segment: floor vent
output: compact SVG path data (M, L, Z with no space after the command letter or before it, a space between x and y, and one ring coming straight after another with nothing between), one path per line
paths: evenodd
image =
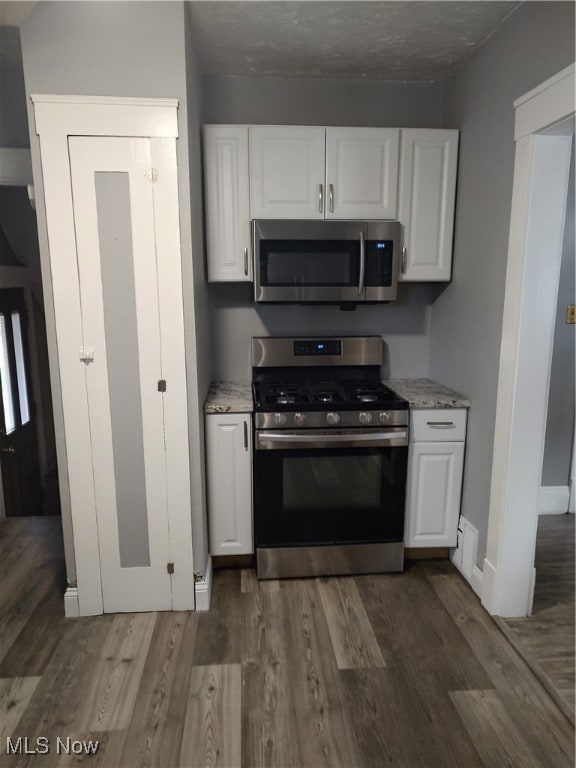
M457 545L452 554L451 559L453 563L469 582L472 580L472 574L476 561L478 542L478 531L467 519L461 516L458 525L458 530Z

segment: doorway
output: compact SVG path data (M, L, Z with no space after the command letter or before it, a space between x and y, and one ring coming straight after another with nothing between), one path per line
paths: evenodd
M538 502L543 454L550 367L572 141L569 129L547 132L551 126L559 126L574 114L574 65L516 101L516 153L496 418L487 549L482 580L482 603L493 616L518 617L529 615L532 605L535 573L534 558L538 517Z
M32 395L30 355L27 331L28 324L23 288L0 289L0 376L2 395L0 399L0 463L4 509L6 517L38 515L42 513L42 497L38 457L37 435Z

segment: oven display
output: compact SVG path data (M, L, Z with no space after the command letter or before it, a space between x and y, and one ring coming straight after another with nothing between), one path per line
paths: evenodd
M341 356L342 352L342 341L330 339L324 340L320 339L316 340L310 339L298 340L294 341L294 356L320 356L324 355L333 356Z

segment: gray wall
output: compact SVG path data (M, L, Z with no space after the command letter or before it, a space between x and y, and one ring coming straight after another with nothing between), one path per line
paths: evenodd
M177 98L179 102L179 138L177 142L179 173L180 216L184 275L189 279L194 273L191 228L184 8L181 2L44 2L37 4L31 16L21 27L22 50L27 98L32 93L165 97ZM40 247L42 260L59 466L68 575L71 583L75 579L70 510L62 411L57 360L45 212L41 180L38 139L35 133L32 106L28 103L31 145L36 192ZM202 393L198 393L198 378L193 378L189 385L192 478L193 514L203 516L201 457L198 436ZM185 291L185 308L186 338L192 357L195 353L194 325L195 321L194 292Z
M29 144L28 126L19 30L17 27L0 27L0 147L27 148Z
M548 410L542 476L542 486L568 486L570 478L570 467L575 414L574 394L575 390L575 326L566 324L566 312L567 306L575 303L575 201L574 178L574 142L573 140L572 157L572 172L569 183L562 259L557 306L550 384Z
M428 346L431 287L419 285L400 285L398 301L393 304L358 308L355 313L342 312L336 307L261 306L257 308L251 303L250 287L239 285L211 285L212 335L214 346L214 377L222 379L250 379L250 338L261 335L343 334L382 334L387 345L387 361L382 374L398 377L427 376ZM205 78L204 113L205 122L223 123L433 127L441 126L442 87L436 84L392 83L310 78L232 77L210 76Z
M190 439L191 454L194 458L192 470L193 540L195 572L205 575L208 557L208 531L206 505L203 404L212 378L212 363L208 293L206 287L204 259L203 203L201 132L202 79L194 49L194 43L189 14L185 13L186 72L188 107L189 172L190 184L191 239L189 256L183 249L183 282L185 298L191 294L185 301L185 306L194 308L193 316L186 318L186 363L190 394L193 381L197 396L189 398L189 416L191 420Z
M462 512L479 531L479 563L484 561L489 503L496 400L515 148L513 138L514 100L574 61L574 4L565 2L530 2L523 5L469 62L446 83L444 123L461 129L455 236L453 281L438 296L432 308L429 370L432 377L467 394L471 400Z
M210 75L205 77L204 118L205 122L345 126L440 127L442 118L442 85L432 83L413 83L317 78L294 78Z
M385 363L381 374L386 377L421 377L427 375L430 302L430 288L424 285L399 286L398 300L390 304L359 307L353 312L343 312L336 306L262 305L257 308L251 303L251 286L210 285L212 303L213 366L215 378L249 380L251 376L250 341L253 336L284 335L336 335L340 334L359 335L382 335L385 342Z

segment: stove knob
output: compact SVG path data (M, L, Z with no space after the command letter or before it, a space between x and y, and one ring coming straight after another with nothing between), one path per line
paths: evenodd
M300 413L296 413L294 416L294 425L297 427L302 427L306 425L308 420L307 416L304 414Z
M275 426L283 426L287 423L287 418L285 414L281 413L275 413L273 417L273 422Z
M390 421L390 413L388 412L381 412L379 415L379 422L382 424L388 424Z
M327 421L328 425L333 426L337 425L340 421L340 417L338 413L335 413L331 412L327 414Z
M372 414L368 412L361 412L359 415L359 422L363 425L367 425L371 423L372 421Z

